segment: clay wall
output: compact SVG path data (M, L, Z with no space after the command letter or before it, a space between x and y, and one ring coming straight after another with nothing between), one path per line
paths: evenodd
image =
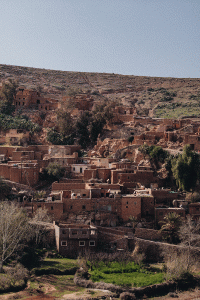
M84 172L84 181L87 181L92 178L97 178L97 170L95 169L85 169Z
M152 196L145 196L147 197L142 197L141 204L142 202L141 209L141 217L144 218L149 216L154 217L154 197Z
M7 164L0 164L0 176L4 177L5 179L10 180L10 166Z
M22 177L21 173L21 169L20 169L17 167L19 166L15 167L14 166L10 168L10 180L15 182L22 183L21 177Z
M148 240L157 241L161 241L162 239L162 233L158 230L143 228L135 228L135 237L138 238Z
M8 157L12 157L13 150L14 152L16 148L17 147L11 147L13 146L9 147L0 146L0 154L4 154Z
M102 169L98 168L97 170L97 174L98 178L103 180L103 182L105 182L109 179L110 181L111 174L111 170L109 169L103 168L105 169L101 168Z
M125 195L127 196L122 196L121 201L121 214L120 216L125 222L129 220L130 216L132 216L138 219L139 221L141 218L141 197L137 197L132 195Z
M189 206L189 212L190 216L191 216L196 219L199 219L200 217L200 203L190 203Z
M170 205L171 205L173 200L179 198L179 193L177 192L172 192L168 190L161 189L157 189L155 190L151 190L151 193L152 195L155 199L155 203L158 204L164 203Z
M145 170L146 171L140 170L138 170L134 172L136 173L119 173L118 176L118 180L121 184L125 182L139 182L147 187L149 187L151 182L152 183L155 182L155 179L153 175L153 171Z
M192 147L194 151L200 151L200 137L197 135L185 135L184 140L184 144L190 144Z
M39 208L41 207L47 209L48 213L48 214L52 216L53 220L59 221L61 218L63 214L63 204L60 200L59 202L53 201L55 202L35 202L33 205L33 210L34 212Z
M96 227L82 226L78 226L78 225L70 227L71 226L67 227L61 224L60 227L56 225L55 228L55 232L57 249L60 254L64 256L71 257L77 257L78 255L82 255L87 252L93 252L97 249L98 233Z
M119 230L111 228L102 227L98 227L98 238L105 244L109 244L116 247L115 248L115 249L119 249L128 250L128 240L125 236L126 233L127 235L127 232L125 232L119 229Z
M34 160L35 157L34 152L35 151L13 151L12 156L12 160L15 161L20 161L21 159L24 160Z
M62 193L62 202L64 198L71 198L71 190L63 190Z
M52 191L63 190L79 189L84 189L85 187L85 183L62 183L54 182L52 185Z
M63 198L63 207L64 213L69 212L67 213L72 213L79 214L88 211L90 212L93 211L93 208L91 199L78 198L76 199L65 198L64 200Z

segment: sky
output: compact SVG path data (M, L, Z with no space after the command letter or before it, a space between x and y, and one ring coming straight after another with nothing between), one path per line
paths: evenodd
M0 64L23 66L68 71L111 73L129 75L165 77L200 78L200 0L0 0Z

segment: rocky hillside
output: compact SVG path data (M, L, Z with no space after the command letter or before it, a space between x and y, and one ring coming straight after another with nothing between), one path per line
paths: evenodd
M86 92L91 94L96 101L104 99L108 100L114 100L121 105L134 106L136 107L139 115L155 117L174 118L179 118L187 116L200 116L200 79L190 78L183 79L179 78L167 78L136 76L129 76L116 74L96 73L73 72L49 70L15 66L5 65L0 65L0 82L9 78L17 80L19 85L23 85L27 88L39 89L45 95L57 99L61 99L63 95L69 94L72 90L76 92Z

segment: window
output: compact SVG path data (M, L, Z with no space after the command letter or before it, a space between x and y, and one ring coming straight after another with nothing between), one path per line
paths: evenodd
M75 230L73 230L72 233L72 235L77 235L79 233Z
M40 100L37 100L37 104L40 104Z
M84 197L87 195L85 194L81 195Z
M73 167L73 171L75 171L75 167Z
M80 168L80 173L82 173L82 168Z
M95 241L89 241L89 246L95 246Z
M70 208L70 210L74 207L71 205Z
M128 208L128 206L125 207Z
M66 234L66 231L64 230L62 230L62 234Z
M127 178L129 179L129 175Z
M137 205L137 202L134 202L135 205Z
M24 107L24 103L23 101L23 105Z
M67 241L61 241L61 246L67 246Z
M128 205L128 200L126 204Z
M51 210L53 210L53 206L51 206Z
M82 234L85 235L87 234L87 231L86 230L82 230Z
M82 209L86 209L86 206L84 205L82 205Z
M104 193L101 193L101 197L104 197Z
M85 246L85 241L79 241L79 246Z

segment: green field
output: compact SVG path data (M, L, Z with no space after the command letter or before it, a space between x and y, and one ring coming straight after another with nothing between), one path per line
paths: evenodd
M92 281L96 282L97 281L102 281L108 283L112 283L116 285L132 287L138 287L147 286L152 284L156 284L160 283L164 281L164 274L161 270L157 269L152 270L148 270L144 267L140 267L133 262L129 262L127 265L123 265L117 262L113 262L106 266L103 262L100 262L97 267L90 271Z

